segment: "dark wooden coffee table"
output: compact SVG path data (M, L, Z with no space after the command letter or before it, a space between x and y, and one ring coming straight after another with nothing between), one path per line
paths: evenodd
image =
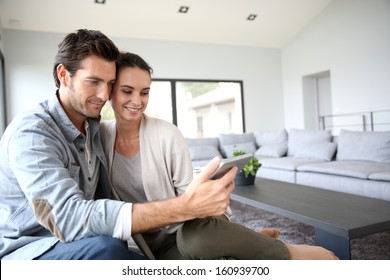
M332 251L341 259L351 259L350 244L350 240L376 233L390 230L390 201L381 200L328 190L295 184L278 181L256 178L255 185L249 186L237 186L232 195L232 199L240 202L249 205L313 226L315 230L315 241L316 245L322 246Z

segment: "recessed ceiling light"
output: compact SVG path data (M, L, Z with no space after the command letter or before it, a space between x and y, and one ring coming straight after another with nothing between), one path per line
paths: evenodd
M95 0L95 3L100 4L105 4L105 0Z
M256 19L257 15L255 14L250 14L247 18L248 21L254 21Z
M179 11L177 12L182 13L187 13L188 12L190 7L188 6L180 6Z

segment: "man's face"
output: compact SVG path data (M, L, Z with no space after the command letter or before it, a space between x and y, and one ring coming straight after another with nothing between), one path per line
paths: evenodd
M93 55L82 60L80 69L78 69L72 78L67 72L66 85L66 94L60 98L68 114L76 118L83 117L81 118L90 117L95 118L99 116L102 108L110 96L113 84L115 82L116 68L115 62L110 62Z

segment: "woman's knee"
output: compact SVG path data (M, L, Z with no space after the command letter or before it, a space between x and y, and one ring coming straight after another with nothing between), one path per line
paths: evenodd
M177 245L180 252L182 255L195 259L213 258L215 250L212 248L219 246L215 239L223 238L223 224L227 222L227 218L217 217L210 217L202 219L196 219L189 221L185 222L179 229L177 233Z

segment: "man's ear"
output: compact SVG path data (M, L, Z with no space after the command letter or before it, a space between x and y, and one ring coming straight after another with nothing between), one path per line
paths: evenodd
M61 84L65 86L68 86L69 77L69 73L63 64L59 64L57 67L57 76Z

